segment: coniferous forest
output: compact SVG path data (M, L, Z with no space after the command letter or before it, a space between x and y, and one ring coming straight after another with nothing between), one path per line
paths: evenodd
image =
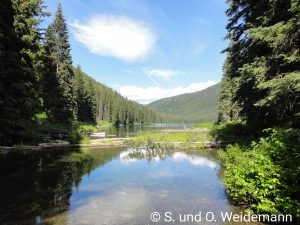
M222 175L228 196L238 205L250 213L267 214L291 214L294 219L293 224L300 224L300 141L300 0L228 0L226 14L228 18L226 39L228 46L223 51L226 56L221 84L218 118L218 124L211 129L211 136L217 141L225 141L231 144L224 150L217 153L224 167ZM60 3L49 27L41 27L42 19L50 16L47 12L43 0L0 0L0 145L11 146L15 144L39 143L42 134L53 128L61 128L74 135L73 143L77 141L77 133L72 130L83 124L95 124L99 121L108 121L114 125L140 124L167 121L168 117L156 114L153 110L123 97L117 92L90 77L78 66L73 66L67 26Z
M220 125L211 132L221 140L226 140L232 143L226 150L218 153L225 167L224 180L227 192L233 201L253 213L282 214L290 214L294 216L293 224L298 224L300 216L300 134L299 130L300 126L300 2L296 0L269 0L253 1L227 0L228 8L226 12L228 17L227 32L228 47L224 51L227 55L223 69L223 78L221 84L221 89L218 120Z
M0 82L0 143L7 145L30 142L35 138L35 133L39 131L39 119L42 118L53 124L63 124L65 128L77 121L94 123L98 120L109 120L113 125L155 122L159 118L153 111L144 106L123 97L115 91L94 80L82 71L80 66L74 67L72 63L71 48L69 41L67 26L63 14L62 6L59 4L52 23L46 28L40 26L43 19L49 15L42 0L23 1L19 0L9 0L0 2L0 69L1 73Z

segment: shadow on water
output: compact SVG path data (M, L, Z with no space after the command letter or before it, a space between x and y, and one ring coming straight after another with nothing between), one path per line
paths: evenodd
M62 213L68 210L70 205L70 198L72 194L72 187L78 187L81 181L82 176L89 173L94 169L101 166L110 161L119 154L120 149L110 149L108 150L102 150L92 155L88 151L82 150L75 150L69 151L57 150L38 152L9 153L9 154L0 155L0 194L1 198L0 203L0 224L4 225L19 224L25 225L28 224L46 224L42 221L48 217L52 217Z

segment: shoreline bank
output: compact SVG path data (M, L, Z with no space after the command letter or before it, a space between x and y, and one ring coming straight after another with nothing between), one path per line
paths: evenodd
M133 138L106 138L96 143L84 144L71 144L67 143L41 144L37 146L16 146L12 147L0 146L0 154L3 154L15 152L30 152L48 150L61 150L87 148L98 148L121 147L130 147L130 144L128 142ZM188 143L184 142L177 142L157 142L154 144L162 145L166 144L170 144L174 145L174 148L186 147L187 146L191 148L197 148L211 149L222 148L228 143L207 141L203 142L192 142Z

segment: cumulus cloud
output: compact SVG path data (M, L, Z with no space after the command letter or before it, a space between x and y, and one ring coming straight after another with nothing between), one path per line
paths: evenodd
M204 89L215 84L216 84L216 82L210 80L210 81L199 83L193 83L187 86L180 86L173 88L169 89L165 89L158 87L149 87L145 88L134 86L121 86L119 89L120 94L127 97L127 98L138 102L144 104L146 104L159 99L178 95L186 93L189 93L199 91Z
M165 79L167 79L167 80L173 77L179 76L180 75L184 75L185 73L181 71L172 70L162 69L145 69L144 71L146 75L150 76L151 77L157 77Z
M109 56L121 59L125 61L137 61L146 57L151 51L154 46L156 38L154 33L150 27L143 23L124 16L104 15L93 16L87 23L75 21L70 24L72 28L76 39L83 44L93 53L103 56Z

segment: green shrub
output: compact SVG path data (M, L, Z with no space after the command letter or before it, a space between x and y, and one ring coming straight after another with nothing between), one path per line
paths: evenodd
M300 215L300 168L299 164L300 160L300 143L298 131L290 130L273 129L267 131L269 136L261 138L259 142L253 142L249 148L244 148L238 145L231 145L224 151L220 151L218 155L226 169L224 173L224 183L231 199L235 202L246 207L256 213L271 213L293 214L299 221Z
M85 123L81 122L74 122L72 125L71 133L70 135L69 142L73 144L80 143L85 144L89 143L89 134L97 131L96 127L92 124Z
M228 141L228 142L244 144L248 143L252 140L254 139L252 132L250 131L244 123L232 122L228 123L226 123L213 126L211 130L210 131L210 135L217 141Z
M46 112L41 112L37 114L36 114L34 119L35 119L38 125L42 125L48 122L48 118Z

